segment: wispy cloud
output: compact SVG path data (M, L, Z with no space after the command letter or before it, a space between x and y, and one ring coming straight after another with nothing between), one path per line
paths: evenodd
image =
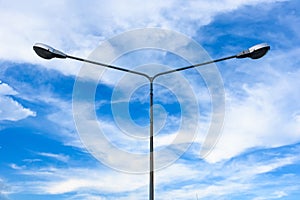
M6 117L7 114L14 119L23 116L23 119L29 116L35 116L35 120L31 122L30 126L43 130L51 137L62 142L66 145L82 148L82 145L76 133L75 126L73 122L71 93L74 79L69 79L58 72L53 70L46 70L37 66L27 65L23 65L20 71L20 66L13 64L6 64L7 67L1 70L0 76L8 82L6 83L0 83L0 100L7 99L3 105L6 105L0 107L0 111L3 111L0 119ZM61 82L63 82L67 94L58 92L55 89L55 85ZM31 108L35 108L35 111L32 111L27 108L24 108L18 101L20 100L27 103ZM12 106L8 103L12 101L14 106ZM28 80L22 78L27 76ZM18 109L17 104L20 108Z
M36 154L41 156L55 159L59 161L61 161L67 163L69 160L69 156L64 155L62 154L58 154L43 152L37 152Z
M0 178L0 199L3 200L1 199L5 200L9 200L10 199L6 196L10 193L5 181L1 179L1 176Z
M37 116L35 112L27 108L24 108L18 101L13 99L11 96L18 95L18 92L17 92L10 86L6 83L3 83L0 79L0 121L3 120L17 121L31 116L33 117Z
M18 166L17 164L13 163L9 165L9 167L15 170L20 170L24 169L24 166Z
M248 85L248 81L243 79L243 82L239 81L226 81L235 87L227 89L227 104L226 119L221 138L214 150L207 159L214 162L224 159L229 159L250 148L257 147L272 147L296 143L300 140L299 133L300 127L297 118L300 108L297 100L300 96L298 88L300 71L296 67L298 61L290 62L288 66L283 63L283 60L289 60L290 55L284 53L276 52L279 58L266 58L263 63L250 68L247 63L241 70L246 70L247 76L255 78L256 82ZM284 72L285 65L291 68ZM296 49L293 51L297 52L300 50ZM239 91L238 95L235 91Z
M106 170L94 168L89 168L84 166L83 168L52 168L34 169L38 171L35 172L28 169L23 172L25 175L35 177L35 178L39 177L41 181L37 185L35 181L29 182L25 184L28 188L24 188L25 191L33 190L40 194L63 194L71 192L86 191L97 191L103 193L117 193L134 191L141 187L147 186L146 178L145 180L146 175L133 175L115 172L110 170Z
M166 176L175 178L171 182L177 184L172 184L173 188L174 189L168 190L161 185L162 190L169 191L162 194L165 198L171 195L185 199L194 199L196 193L200 199L206 199L217 198L219 199L223 197L234 196L236 195L236 190L239 189L239 195L235 197L246 198L246 194L251 194L255 197L261 196L273 182L273 177L267 176L268 173L271 173L285 166L299 162L299 157L292 155L286 155L286 157L280 157L278 154L278 158L270 159L271 154L267 155L262 158L259 152L251 154L244 155L226 162L220 162L213 165L208 165L201 163L197 164L197 167L185 163L185 167L191 167L195 173L190 176L185 176L182 181L183 185L181 187L180 180L174 180L177 175L176 174L182 174L178 171L174 170L175 174L171 176ZM279 192L281 188L282 193L289 193L289 182L285 180L284 175L278 186ZM184 179L188 179L190 184L185 186ZM274 196L274 193L265 196L271 197ZM262 187L260 191L254 192L260 187ZM160 175L159 179L165 180ZM185 168L185 172L190 171Z
M158 199L167 199L170 197L178 199L195 199L196 194L202 199L220 198L236 194L238 188L240 197L246 194L259 199L265 197L270 199L281 196L285 196L297 188L291 189L289 184L290 178L286 179L285 175L279 176L272 176L272 174L283 167L299 163L299 157L293 153L299 151L299 144L298 147L283 147L280 149L271 149L266 153L262 154L262 152L258 150L225 162L220 162L212 165L199 161L195 164L193 160L182 160L173 164L166 169L161 170L156 173L156 191ZM18 173L26 175L28 181L25 183L21 181L17 184L19 191L24 191L28 192L33 191L38 194L46 194L57 195L75 192L80 192L82 199L89 199L90 196L101 199L110 199L114 198L123 199L140 199L147 195L148 187L148 175L135 175L122 173L107 169L94 167L87 167L83 165L81 167L71 168L73 167L62 168L52 167L36 169L37 168L18 170ZM270 185L275 185L279 180L278 190L267 194L265 193ZM75 194L69 198L79 199L78 195ZM296 175L290 174L295 179L300 179ZM108 198L105 194L110 194ZM188 186L185 182L189 182Z

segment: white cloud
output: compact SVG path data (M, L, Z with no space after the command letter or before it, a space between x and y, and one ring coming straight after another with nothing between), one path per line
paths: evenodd
M38 152L37 154L41 156L52 158L66 163L67 161L68 163L69 158L70 157L62 154L47 153L45 152Z
M147 185L147 180L146 175L136 175L121 173L109 170L86 168L72 168L66 169L51 168L47 169L39 169L36 171L24 171L24 174L29 175L36 177L39 177L45 181L38 183L41 183L37 185L35 181L27 183L28 191L35 191L41 194L62 194L71 192L86 191L95 191L105 193L118 193L130 191L134 191L138 189Z
M13 88L8 85L9 84L3 83L0 79L0 95L14 95L18 94Z
M84 148L76 131L76 128L73 119L72 106L72 102L67 100L64 100L56 97L52 97L55 95L51 94L44 94L39 96L37 100L46 102L52 106L53 106L53 112L48 113L47 119L52 122L59 126L59 131L53 131L52 134L56 136L58 140L62 141L65 145L77 147L82 149Z
M214 198L219 199L223 197L227 197L233 194L238 190L241 195L245 193L251 193L255 196L260 196L267 190L264 186L272 184L272 180L267 177L264 178L265 174L273 171L281 167L286 166L299 161L298 156L289 156L277 158L265 158L259 154L255 155L249 155L239 159L233 159L227 162L221 162L214 164L208 164L199 162L198 164L192 163L185 163L183 168L176 164L165 170L159 171L157 179L162 180L168 180L161 185L158 185L158 188L164 188L164 185L172 184L172 189L168 190L164 190L160 196L163 200L170 196L177 199L195 199L196 194L201 199L210 199ZM281 194L289 192L289 184L285 185L284 181L280 180L280 184L278 186L282 192ZM181 182L185 182L186 179L190 184L181 186ZM267 195L269 198L275 196L275 193ZM284 176L282 179L287 180ZM277 178L279 182L279 177L277 177ZM257 190L258 188L262 190Z
M18 90L23 92L20 94L12 87L7 84L2 82L0 85L0 120L10 120L15 121L23 119L30 116L35 117L37 114L29 109L24 107L16 100L10 96L16 96L34 105L47 105L47 116L45 116L47 121L43 120L44 115L42 118L38 118L42 127L46 128L50 136L64 143L65 145L77 147L83 149L83 145L82 145L78 136L76 133L75 126L73 122L72 109L72 104L71 100L65 100L58 97L49 87L44 85L40 85L37 87L30 85L30 83L23 83L17 86ZM47 123L47 128L45 127L43 123ZM14 77L17 79L20 77Z
M219 198L233 194L235 194L237 189L241 193L250 193L254 196L264 196L265 194L263 187L272 183L273 180L266 176L266 174L285 166L299 162L299 157L293 154L298 149L294 149L290 154L273 156L272 152L263 156L259 153L254 153L239 159L213 164L208 164L199 160L196 165L194 161L179 161L167 168L156 172L155 179L156 195L163 199L167 199L170 197L178 199L195 199L196 194L201 198ZM148 175L137 175L122 173L100 167L101 166L91 167L82 166L74 168L70 167L66 168L59 168L51 167L35 169L35 168L18 169L18 173L26 176L26 182L21 181L15 184L17 185L18 193L27 192L33 192L36 194L51 194L55 195L64 194L68 194L75 192L74 196L70 195L69 199L88 199L90 198L107 199L103 196L93 194L109 194L109 199L116 197L119 199L143 199L148 193ZM277 181L281 181L280 188L280 192L269 193L268 197L278 197L281 195L285 196L290 192L289 185L285 185L290 180L285 177L276 177Z
M43 42L48 43L60 49L79 56L86 57L97 45L102 40L110 37L117 33L135 28L154 27L162 27L189 34L191 36L195 33L200 26L210 23L214 16L218 14L234 10L244 5L253 5L271 2L277 2L277 0L266 0L262 1L252 0L227 1L219 7L220 0L200 1L179 1L175 0L161 1L157 0L153 1L147 1L142 3L136 0L122 1L88 1L88 3L77 3L75 4L71 1L63 1L39 2L32 0L25 3L21 1L1 1L0 6L1 19L0 24L1 28L0 41L3 47L0 51L0 59L12 61L23 62L38 63L48 67L54 68L66 74L70 74L75 75L78 71L80 63L55 61L46 62L37 57L32 50L32 45L36 42Z
M282 191L276 191L266 196L263 196L252 199L255 200L264 200L275 199L279 199L283 197L288 196L288 194L286 192Z
M296 61L285 63L285 60L290 60L290 54L275 52L278 56L278 58L271 57L264 60L258 65L248 69L251 66L243 66L246 72L248 77L255 77L256 83L245 80L234 82L235 86L233 89L227 90L227 107L225 123L221 138L210 155L206 159L210 162L217 162L223 159L229 159L251 148L260 147L274 147L296 143L300 140L298 114L300 110L300 106L297 102L300 97L300 93L298 87L300 84L299 79L300 71L292 66L297 66ZM238 89L243 95L242 96L235 93ZM295 49L290 53L299 52L299 49Z
M0 81L0 120L4 120L17 121L28 117L31 116L35 117L36 113L27 108L24 108L20 103L13 99L10 95L17 95L18 93L11 87L7 84Z
M72 200L104 200L108 199L106 197L102 197L98 195L94 194L82 193L81 194L77 194L67 199Z
M15 170L20 170L24 169L24 166L18 166L17 164L13 163L9 165L10 167L11 168Z
M73 120L72 111L72 101L67 99L63 99L58 96L58 94L54 93L52 89L46 85L40 85L36 87L30 83L22 83L22 85L19 85L19 90L24 93L20 94L21 98L35 105L45 106L47 107L47 111L43 117L41 114L41 118L38 118L41 128L45 128L47 133L53 138L62 142L66 145L80 148L84 148L83 147L77 134Z
M9 194L10 194L10 189L7 185L6 181L0 178L0 199L3 200L8 200L10 199L6 196Z
M36 116L36 113L32 111L29 109L25 108L20 104L16 101L9 97L1 96L0 97L0 104L6 106L1 106L0 111L0 120L4 120L17 121L28 117L29 116Z

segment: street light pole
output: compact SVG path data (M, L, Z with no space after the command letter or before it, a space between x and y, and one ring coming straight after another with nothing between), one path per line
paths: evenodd
M154 140L153 142L154 137L153 128L154 124L153 109L153 85L154 81L157 77L172 73L181 71L202 66L227 60L235 58L244 58L248 57L254 59L258 59L262 57L270 50L270 46L268 44L264 43L256 45L235 55L222 58L193 65L183 67L163 72L155 74L154 76L150 76L144 73L124 68L107 64L89 60L69 55L66 54L47 45L40 43L36 43L33 48L37 55L45 59L60 58L64 59L67 58L79 61L96 65L120 71L127 73L135 74L147 78L149 82L150 110L150 137L149 150L150 154L149 158L150 164L149 169L150 167L149 174L149 200L154 200Z
M154 143L154 135L153 130L154 126L153 119L153 83L154 79L152 77L150 80L150 89L149 93L150 97L150 145L150 161L149 159L150 163L149 186L149 200L154 200Z

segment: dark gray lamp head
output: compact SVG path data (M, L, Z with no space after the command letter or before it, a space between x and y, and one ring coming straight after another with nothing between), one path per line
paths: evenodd
M33 48L37 55L45 59L60 58L66 58L67 56L66 54L51 47L45 44L40 43L36 43L33 47Z
M254 59L258 59L262 57L270 50L270 46L266 43L261 43L263 44L260 44L253 46L250 48L246 50L245 50L240 53L236 55L236 58L244 58L248 57Z

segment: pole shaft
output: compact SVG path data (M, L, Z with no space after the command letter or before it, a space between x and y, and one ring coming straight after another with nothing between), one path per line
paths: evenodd
M150 174L149 194L149 200L154 200L154 163L153 140L154 135L153 134L153 82L154 81L150 80Z

